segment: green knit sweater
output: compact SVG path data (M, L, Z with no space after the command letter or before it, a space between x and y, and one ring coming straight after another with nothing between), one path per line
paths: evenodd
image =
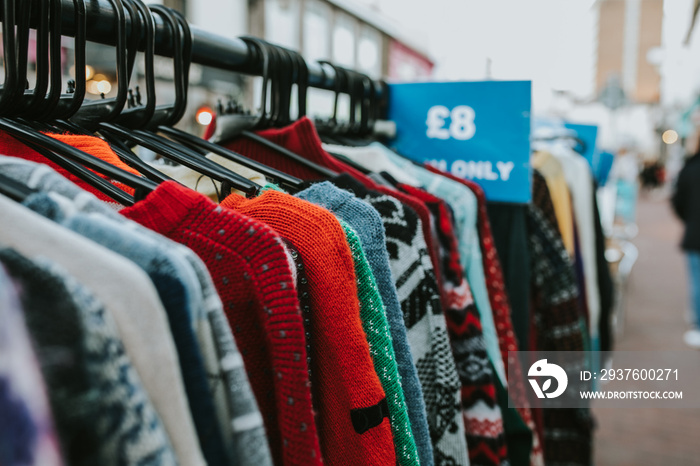
M390 419L397 461L400 466L415 466L420 464L416 446L408 416L404 395L399 374L384 306L373 275L362 248L360 240L356 232L347 224L340 220L353 256L360 306L360 316L369 346L375 370L385 392L389 408Z

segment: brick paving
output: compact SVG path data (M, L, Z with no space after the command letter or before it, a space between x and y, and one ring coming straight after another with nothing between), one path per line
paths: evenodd
M639 258L634 267L627 292L626 324L624 334L615 345L618 350L665 350L674 351L687 349L682 340L683 333L688 327L686 320L687 298L686 275L684 258L678 247L682 226L673 215L667 200L640 200L638 211L639 234L633 241L639 250ZM593 408L598 425L595 438L595 466L700 466L700 409L673 410L669 409L597 409ZM700 392L700 373L696 373L697 387Z

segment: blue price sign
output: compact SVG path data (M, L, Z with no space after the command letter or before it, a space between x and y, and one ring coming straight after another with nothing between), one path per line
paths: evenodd
M390 85L389 118L395 122L397 127L397 136L392 145L398 152L416 161L430 163L463 179L470 179L482 185L489 201L528 203L531 197L530 137L531 83L527 81L499 82L483 82L413 83Z
M598 127L594 125L580 124L565 122L563 126L576 132L577 136L584 144L582 154L589 163L592 168L594 167L594 155L596 151L596 144L598 129Z

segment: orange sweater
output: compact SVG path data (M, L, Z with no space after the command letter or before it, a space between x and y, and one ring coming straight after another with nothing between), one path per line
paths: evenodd
M0 132L0 154L17 157L47 165L85 190L95 195L102 200L114 203L112 199L68 171L39 154L8 134ZM51 137L105 161L115 166L138 176L139 172L122 162L111 148L107 142L97 137L80 135L46 133ZM133 194L134 190L118 182L112 182L127 193ZM98 173L103 178L108 179L108 177Z
M267 191L257 198L250 200L236 194L228 196L221 205L266 223L294 244L302 256L309 282L309 300L311 308L311 366L313 394L318 411L318 425L324 461L327 465L371 465L384 466L396 464L392 435L385 407L385 395L373 367L366 336L362 328L352 256L342 228L336 218L326 210L286 194L274 191Z

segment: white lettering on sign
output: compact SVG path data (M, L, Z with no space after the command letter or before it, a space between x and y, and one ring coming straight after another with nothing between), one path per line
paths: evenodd
M501 179L505 181L509 179L511 171L512 171L514 167L514 163L512 162L499 162L501 161L497 162L497 168L501 175Z
M449 117L450 113L448 107L437 105L430 108L427 115L427 121L426 119L427 128L426 137L434 139L441 139L445 140L450 138L449 129L444 128L445 123L445 119Z
M451 138L464 141L471 139L476 134L475 117L475 112L471 107L464 105L456 106L451 111L446 107L441 105L437 105L430 108L428 111L426 122L427 127L426 136L432 139L439 139L446 140ZM450 118L451 122L446 128L446 118Z
M511 173L515 164L511 161L505 162L497 161L495 165L490 161L474 161L456 160L448 170L448 164L446 160L431 160L426 163L443 171L448 171L459 178L495 181L495 180L508 181Z

